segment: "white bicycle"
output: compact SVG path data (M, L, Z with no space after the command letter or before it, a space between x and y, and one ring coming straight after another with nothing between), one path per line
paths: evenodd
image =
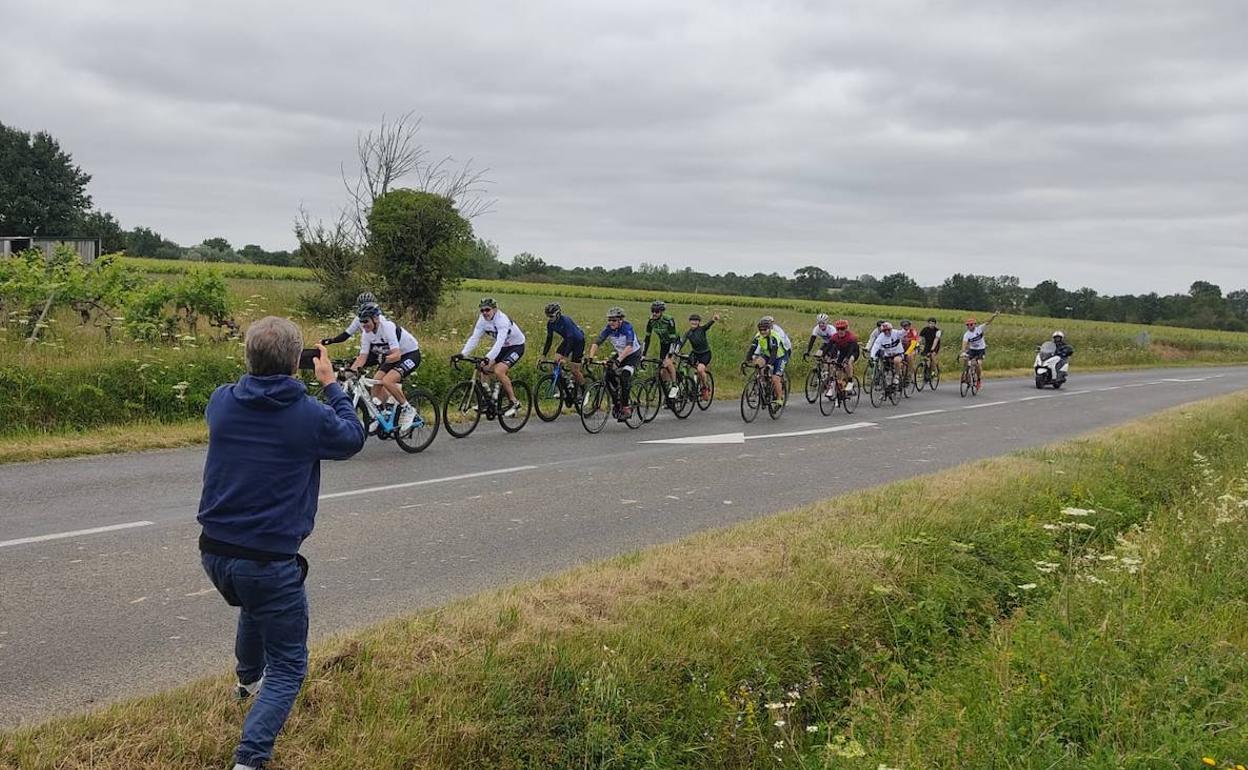
M368 433L382 440L394 439L400 448L409 453L419 453L431 444L438 433L440 420L438 406L431 393L421 388L404 383L402 391L416 411L412 425L404 430L399 430L400 411L397 403L391 396L379 405L373 402L372 391L381 381L345 370L352 361L335 361L338 377Z

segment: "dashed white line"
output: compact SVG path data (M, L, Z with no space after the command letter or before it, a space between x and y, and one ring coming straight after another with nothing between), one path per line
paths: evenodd
M943 413L948 410L942 409L932 409L930 410L920 411L911 413L889 416L884 419L893 420L902 419Z
M153 525L152 521L139 521L93 528L70 531L37 536L0 541L0 548L63 539L104 533Z
M961 407L963 409L973 409L989 407L1011 403L1010 401L995 401L993 402L987 402L969 405Z
M532 465L521 466L470 473L431 479L343 491L319 495L319 500L335 499L345 497L441 483L537 469L540 466Z

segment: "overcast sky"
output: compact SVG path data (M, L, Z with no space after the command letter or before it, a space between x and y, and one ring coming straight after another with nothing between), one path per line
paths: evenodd
M431 152L488 167L496 210L473 221L478 234L497 243L504 258L525 250L561 265L665 263L717 272L782 272L813 263L839 275L904 271L928 285L955 271L1019 275L1026 285L1051 277L1072 288L1087 284L1103 292L1180 291L1199 278L1229 289L1248 287L1248 6L1244 0L977 2L651 2L380 2L0 0L4 44L0 72L0 122L52 132L90 174L94 202L129 226L146 225L185 245L221 234L237 246L292 247L291 222L299 206L329 217L344 204L338 164L351 160L357 135L388 115L414 110L424 118L423 141Z

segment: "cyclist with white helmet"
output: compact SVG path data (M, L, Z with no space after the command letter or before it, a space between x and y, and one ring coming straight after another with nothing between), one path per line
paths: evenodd
M819 341L820 345L820 356L828 358L828 342L836 331L834 327L830 322L829 316L825 313L821 313L817 315L815 326L812 329L807 348L804 354L804 358L809 356L816 342Z
M746 355L746 362L760 368L769 364L772 369L771 377L775 396L775 403L779 408L784 405L783 375L792 350L770 316L765 316L759 320L757 326L758 332L752 340Z
M608 309L606 325L590 347L589 357L592 361L596 356L598 348L603 342L609 342L614 349L604 375L617 383L620 397L616 413L617 420L624 421L631 415L630 396L631 378L641 363L642 355L641 346L633 327L625 318L624 310L618 306Z
M400 404L398 427L401 432L412 426L416 413L403 392L401 383L419 367L421 359L418 341L411 333L382 316L379 306L375 303L365 303L358 311L357 316L361 329L361 342L358 356L347 371L353 373L372 362L378 363L377 378L380 382L373 388L372 397L378 401L384 400L386 393Z
M520 405L516 399L508 372L524 355L526 339L519 327L499 309L493 297L484 297L479 304L480 315L477 320L473 332L457 358L467 357L484 337L490 337L493 342L480 367L482 372L497 379L509 400L509 406L503 415L507 417L514 417Z
M903 364L905 351L905 335L903 331L894 329L889 321L884 321L876 334L869 350L869 355L877 361L877 366L883 366L886 361L891 364L891 368L897 377L904 376Z
M544 308L547 319L547 334L542 353L543 359L549 354L554 335L559 334L561 342L555 353L555 361L561 364L565 360L569 362L574 381L583 388L585 384L581 365L585 348L585 334L571 317L563 313L559 303L551 302Z
M652 335L657 337L659 342L659 353L656 357L661 360L660 379L669 385L667 396L669 400L678 396L678 387L676 379L675 356L680 347L680 336L673 318L665 313L667 304L661 300L655 300L650 307L651 315L646 326L645 337L642 353L643 358L648 355Z
M372 292L366 291L359 294L356 299L356 306L357 312L345 330L334 337L323 338L320 343L326 346L346 341L361 331L362 325L358 315L360 309L368 305L377 303L376 298ZM385 317L383 313L380 317L384 321Z

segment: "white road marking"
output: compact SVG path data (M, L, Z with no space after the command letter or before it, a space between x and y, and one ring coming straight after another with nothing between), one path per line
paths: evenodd
M961 407L963 409L973 409L989 407L1010 403L1009 401L995 401L993 402L987 402L969 405Z
M884 419L892 420L903 419L922 416L943 413L947 411L944 409L931 409L933 410L928 410L905 414L895 415L887 417Z
M742 432L683 437L667 439L639 441L642 444L731 444L744 443L746 435Z
M1116 390L1121 388L1123 386L1111 386L1107 387L1097 388L1093 390L1096 392L1103 392Z
M1043 395L1035 395L1018 399L1017 398L1017 402L1023 402L1042 399L1050 398L1051 397L1048 393Z
M210 587L198 591L184 594L185 597L194 597L214 593L217 589Z
M1076 390L1074 391L1065 391L1063 395L1074 395L1087 394L1093 391L1087 390Z
M859 429L869 427L876 427L877 423L867 422L858 422L849 424L815 429L769 434L746 436L745 440L757 440L761 439L795 437L827 433L839 432Z
M1177 383L1200 382L1206 381L1209 377L1198 377L1196 378L1168 378L1160 380L1159 382L1172 383Z
M0 541L0 548L33 543L104 533L153 525L152 521L139 521L79 530L22 538L4 541Z
M319 495L319 500L325 500L392 490L470 479L537 469L540 466L530 465L498 469L431 479L343 491Z

